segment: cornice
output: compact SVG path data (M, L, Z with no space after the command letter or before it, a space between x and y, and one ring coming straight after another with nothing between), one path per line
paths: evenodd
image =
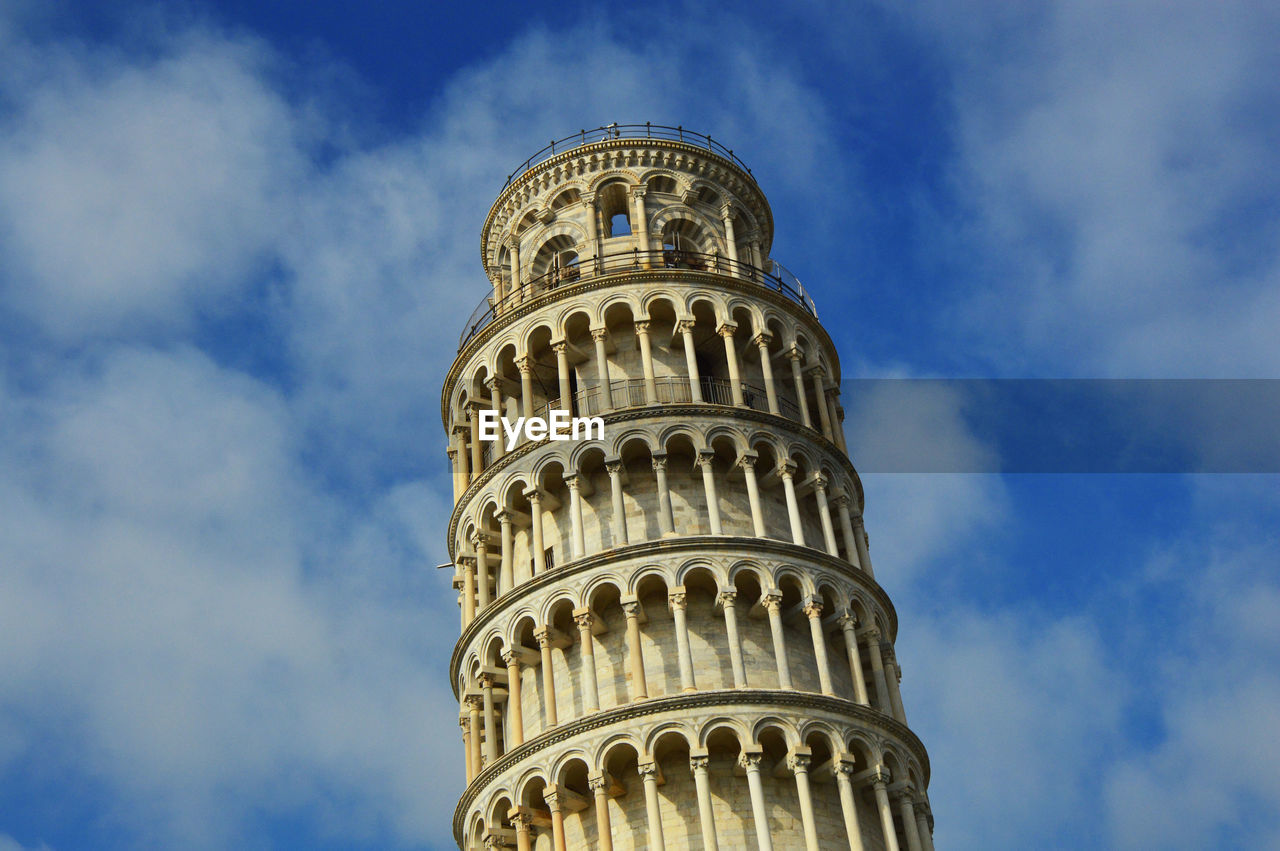
M877 727L892 735L913 751L920 764L925 786L929 782L931 770L927 753L921 740L904 724L882 713L847 699L814 693L761 689L721 689L652 698L619 706L561 724L512 749L479 772L463 793L456 808L453 823L455 838L461 845L466 814L475 799L485 786L514 765L550 747L587 732L634 719L674 710L720 707L767 706L818 709L845 715L871 727Z
M458 674L465 650L488 626L499 613L520 605L522 601L550 586L603 565L659 554L669 555L689 551L709 555L722 554L736 549L749 552L753 557L764 553L789 561L807 562L825 567L853 581L874 598L887 618L891 641L896 639L898 627L896 611L888 595L874 578L843 560L818 550L772 539L738 536L714 536L705 535L653 540L605 550L567 563L536 576L497 598L462 631L451 655L449 673L454 695L458 697Z

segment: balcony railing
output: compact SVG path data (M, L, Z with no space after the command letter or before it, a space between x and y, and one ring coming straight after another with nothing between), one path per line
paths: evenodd
M541 295L597 278L630 273L650 269L682 269L716 273L748 281L784 295L803 306L812 316L817 316L816 305L796 276L776 261L769 260L767 270L717 254L668 249L649 251L633 251L586 259L566 267L553 269L506 292L499 301L491 295L482 300L473 312L460 337L459 350L482 329L504 312Z
M685 129L681 126L673 127L646 122L645 124L613 124L579 132L554 141L527 159L508 176L504 187L536 165L557 155L584 145L618 139L659 139L682 142L705 148L733 162L754 179L750 169L729 149L708 135Z

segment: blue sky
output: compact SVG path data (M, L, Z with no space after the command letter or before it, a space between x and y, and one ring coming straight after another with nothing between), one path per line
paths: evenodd
M443 674L457 613L441 563L448 487L437 395L463 319L484 292L476 241L484 212L510 169L553 137L616 120L684 124L721 138L750 164L775 208L775 255L814 295L851 378L1273 378L1280 374L1280 145L1280 12L1264 2L834 3L532 7L528 4L82 3L0 1L0 851L138 848L444 848L461 774L454 705ZM1280 512L1275 475L872 474L864 478L876 570L900 610L904 702L934 761L931 793L940 848L1280 848ZM854 459L883 445L887 412L945 469L999 468L999 453L967 417L964 395L937 383L902 399L845 394Z

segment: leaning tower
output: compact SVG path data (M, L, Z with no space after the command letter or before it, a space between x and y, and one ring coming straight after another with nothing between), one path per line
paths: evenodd
M932 849L928 754L906 724L893 645L898 623L891 601L875 580L862 520L863 494L842 434L838 356L811 300L794 276L770 257L773 214L750 170L727 148L700 133L645 124L585 131L531 156L508 180L483 223L480 252L493 289L467 324L441 396L455 486L448 538L461 612L461 634L450 661L468 780L452 824L460 848L577 849L793 848ZM508 419L546 417L553 409L603 420L603 438L487 440L484 410Z

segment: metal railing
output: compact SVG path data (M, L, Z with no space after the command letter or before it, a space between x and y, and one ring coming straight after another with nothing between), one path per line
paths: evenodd
M800 304L813 316L817 316L816 305L796 276L776 261L768 260L768 270L718 254L668 249L646 251L635 250L585 259L565 267L555 268L504 293L500 300L490 296L482 299L470 316L460 337L459 350L481 330L502 313L539 296L600 277L656 269L680 269L716 273L751 282L781 294Z
M504 187L536 165L561 153L589 144L618 139L659 139L682 142L702 147L730 160L746 172L754 180L751 170L729 149L708 135L685 129L681 126L673 127L646 122L645 124L611 124L579 132L551 142L520 165L507 177Z

